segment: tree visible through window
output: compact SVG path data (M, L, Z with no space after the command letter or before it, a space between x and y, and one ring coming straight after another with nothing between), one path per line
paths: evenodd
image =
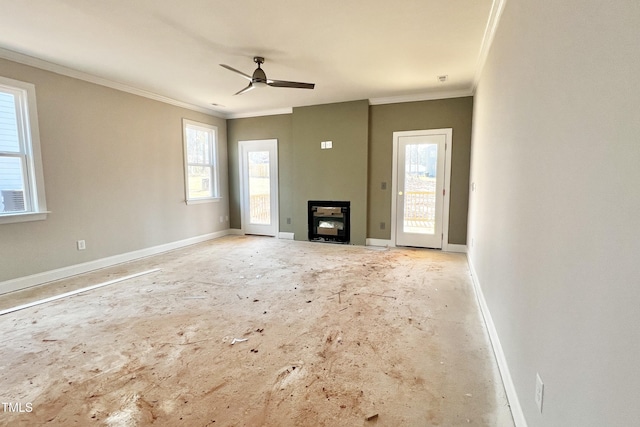
M35 87L30 84L0 77L0 223L39 219L43 219L46 211L39 145L39 138L35 105ZM39 217L34 217L26 214L43 214Z
M219 198L218 185L217 162L217 128L210 125L199 123L184 119L183 121L185 161L186 196L187 202Z

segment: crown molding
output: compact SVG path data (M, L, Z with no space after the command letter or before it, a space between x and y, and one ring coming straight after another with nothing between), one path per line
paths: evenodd
M70 68L38 58L0 47L0 58L6 59L15 62L66 76L118 90L175 106L211 115L220 118L226 118L224 113L208 108L178 100L124 84Z
M456 90L452 91L447 91L417 94L397 96L377 98L373 98L369 99L369 105L378 105L409 102L424 101L443 99L472 96L473 92L470 90Z
M293 114L293 107L287 107L283 108L261 111L250 112L244 113L230 113L225 116L228 119L233 119L246 118L266 116L288 114Z
M472 93L475 93L476 89L481 77L484 66L498 27L499 22L507 0L493 0L489 16L483 37L481 46L476 65L476 70L472 85Z

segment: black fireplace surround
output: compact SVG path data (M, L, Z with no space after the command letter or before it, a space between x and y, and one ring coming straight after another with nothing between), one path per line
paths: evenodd
M350 240L350 201L308 201L308 237L310 241L316 241L349 244Z

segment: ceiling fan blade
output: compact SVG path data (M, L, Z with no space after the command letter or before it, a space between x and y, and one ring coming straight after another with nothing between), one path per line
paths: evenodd
M254 89L255 87L251 82L248 86L234 94L235 95L239 95Z
M293 88L310 89L314 89L315 85L314 83L308 83L296 82L277 80L268 80L267 83L269 86L276 87Z
M227 65L223 64L218 64L221 66L244 77L245 78L250 81L252 80L252 77L242 72Z

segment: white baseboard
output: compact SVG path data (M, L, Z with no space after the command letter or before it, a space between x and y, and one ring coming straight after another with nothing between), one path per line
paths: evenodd
M228 231L228 235L244 235L244 231L241 229L230 229L226 231Z
M287 240L294 240L294 233L292 232L279 232L278 234L278 238L280 239Z
M471 272L473 285L488 332L501 376L514 421L516 427L527 427L527 423L523 413L515 387L508 366L504 352L501 345L495 325L493 321L483 293L474 266L468 254L467 256L468 264Z
M466 245L452 244L444 244L442 250L447 252L462 253L467 253L467 247Z
M374 246L389 247L393 246L391 240L369 238L366 239L366 246Z
M392 240L380 239L370 238L366 238L366 246L394 247ZM444 244L442 250L447 252L466 253L467 251L467 245L449 244Z
M232 230L228 229L161 245L134 251L70 266L5 281L0 283L0 294L11 292L85 273L95 270L138 259L158 254L172 250L233 234Z

